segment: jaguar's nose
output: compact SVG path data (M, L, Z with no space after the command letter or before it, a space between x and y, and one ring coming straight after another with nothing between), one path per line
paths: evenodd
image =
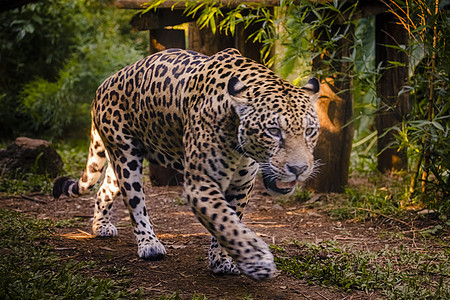
M287 170L293 174L297 177L306 172L308 168L308 166L306 165L298 165L300 166L292 165L287 165Z

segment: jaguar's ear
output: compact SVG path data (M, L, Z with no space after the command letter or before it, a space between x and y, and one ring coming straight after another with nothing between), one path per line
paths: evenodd
M244 93L247 89L247 86L238 79L238 78L234 76L232 77L231 77L228 83L228 92L232 99L234 101L240 104L246 104L248 101L248 99L244 97Z
M309 95L312 103L315 104L319 97L320 87L320 82L315 78L311 78L306 85L301 88L302 90L306 91Z
M252 106L248 102L248 98L244 96L245 91L247 90L247 86L243 83L236 77L232 76L228 83L228 92L232 101L234 102L234 106L237 113L240 119L252 111Z

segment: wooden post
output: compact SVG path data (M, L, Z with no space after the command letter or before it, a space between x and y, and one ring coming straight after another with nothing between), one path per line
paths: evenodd
M399 151L390 145L395 141L395 131L385 132L394 126L398 126L410 111L409 94L405 93L399 94L402 87L408 84L408 57L406 51L388 47L388 45L401 46L408 46L408 37L407 33L392 13L384 13L376 16L376 66L380 65L384 68L380 77L377 88L377 93L380 100L376 117L376 125L378 133L378 169L385 173L394 170L401 170L407 168L407 161L406 150ZM390 61L397 62L404 65L393 66L388 63Z
M190 22L189 25L188 38L188 42L187 49L191 50L208 55L212 55L220 51L231 47L235 47L234 38L230 35L224 35L217 32L214 34L211 29L206 27L200 30L196 22Z
M219 33L213 34L210 28L199 29L198 26L191 17L184 16L182 8L173 10L169 6L159 8L157 12L151 11L143 15L139 14L134 17L131 22L134 29L139 30L149 30L150 40L150 54L169 48L180 48L192 50L208 55L212 55L227 48L233 47L238 49L242 54L255 60L260 61L259 51L262 45L247 41L247 37L254 31L256 27L244 29L239 26L234 36ZM150 163L150 178L153 186L178 185L183 182L183 178L181 174L174 170ZM187 45L184 44L185 40L184 32L165 29L166 26L171 26L189 22L188 37L188 41ZM141 1L124 1L118 1L122 7L136 8L136 3Z
M253 43L251 38L248 37L259 29L260 24L253 24L244 29L244 24L239 24L236 26L235 39L235 48L239 50L243 56L250 58L258 62L262 63L261 58L260 51L263 45L262 43L257 42ZM273 55L273 53L270 54Z
M167 49L171 48L175 48L186 49L185 34L184 30L165 29L164 28L160 29L154 29L150 30L150 52L151 54Z
M342 60L343 57L351 57L350 52L353 42L352 38L354 28L352 27L348 33L348 38L341 39L338 43L338 49L329 68L329 77L322 80L320 98L316 104L316 108L321 126L319 139L314 152L314 157L322 164L319 168L319 172L315 178L307 182L306 186L317 192L343 192L344 188L348 182L350 159L353 137L353 126L350 122L353 111L353 105L352 82L351 77L347 75L352 72L353 64L347 60ZM313 68L325 68L321 63L329 57L320 57L314 61ZM341 29L339 24L331 28L336 32Z

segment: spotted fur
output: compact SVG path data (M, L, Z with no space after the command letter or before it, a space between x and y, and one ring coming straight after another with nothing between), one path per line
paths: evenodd
M120 193L130 213L140 257L150 259L160 258L167 252L154 232L146 210L142 176L143 159L178 170L184 174L184 187L188 202L198 219L213 236L209 253L209 266L215 273L238 274L242 272L254 279L259 280L272 277L276 269L272 255L264 241L242 223L241 219L254 184L254 180L260 166L266 188L274 194L287 194L293 191L296 181L308 179L314 168L313 149L317 141L319 124L313 105L318 96L319 82L313 78L301 89L281 79L265 67L241 55L237 50L227 49L210 57L191 51L172 49L154 54L123 69L110 77L98 88L96 98L92 104L92 126L88 162L82 177L77 181L63 176L54 182L54 198L62 194L75 197L87 191L99 180L106 162L108 162L104 180L97 194L92 232L98 236L116 236L118 229L110 222L111 210L114 200Z

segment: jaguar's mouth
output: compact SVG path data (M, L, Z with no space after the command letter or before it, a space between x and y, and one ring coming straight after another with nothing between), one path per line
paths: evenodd
M263 171L262 173L264 185L267 190L271 193L277 195L285 195L291 193L294 189L297 182L296 180L288 182L284 182L279 180L275 178L274 174L271 172L266 171L266 172Z

